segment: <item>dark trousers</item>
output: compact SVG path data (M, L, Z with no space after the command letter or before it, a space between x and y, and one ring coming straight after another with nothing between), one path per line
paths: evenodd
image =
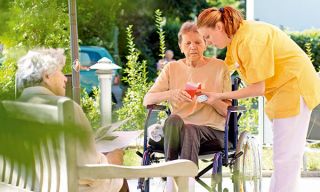
M190 160L194 162L198 165L198 156L200 149L200 145L208 141L218 141L223 146L224 135L224 131L219 131L207 126L203 126L191 124L184 124L184 123L180 116L176 115L170 115L166 120L164 126L164 148L166 161L178 159L179 155L181 159L186 159Z

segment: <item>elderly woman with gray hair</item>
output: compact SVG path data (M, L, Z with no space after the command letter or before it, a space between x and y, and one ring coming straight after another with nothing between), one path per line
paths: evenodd
M64 67L65 63L65 57L62 49L39 49L30 51L23 57L19 60L18 65L18 69L16 73L16 77L18 92L23 91L22 97L24 98L26 94L24 94L30 90L43 90L50 91L52 95L61 96L65 96L65 87L67 79L62 72L62 68Z
M26 102L56 105L59 98L65 96L65 92L67 79L62 72L62 70L65 64L65 60L64 51L61 49L36 49L30 51L18 61L18 69L16 75L18 89L22 91L21 95L18 100ZM93 136L91 126L80 106L74 102L74 109L76 126L88 133L89 141L85 147L77 143L77 153L78 165L87 164L108 163L108 159L104 155L97 152L96 150ZM123 187L123 179L112 179L110 180L79 180L79 187L80 191L108 191L112 192L125 191L129 191Z
M223 144L225 117L227 113L227 108L230 103L229 101L218 100L214 103L209 105L199 99L196 95L197 88L202 91L217 90L221 92L226 92L231 90L230 75L223 61L218 59L205 57L203 54L206 48L203 36L199 33L195 23L188 21L181 25L178 35L178 44L181 51L186 57L177 61L173 61L165 65L156 81L144 97L144 105L157 104L168 100L172 114L165 121L163 130L164 136L164 148L166 161L178 159L189 159L198 165L198 156L200 149L200 145L208 141L215 141L218 146ZM166 191L172 191L172 178L168 178ZM189 182L190 188L195 184L194 179L190 177Z

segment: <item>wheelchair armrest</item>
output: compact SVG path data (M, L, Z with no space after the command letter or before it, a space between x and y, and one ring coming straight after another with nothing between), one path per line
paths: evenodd
M167 107L163 105L151 104L153 105L147 105L147 109L149 110L153 110L164 111L168 108Z
M243 106L230 106L227 108L228 112L241 112L246 111L246 108Z

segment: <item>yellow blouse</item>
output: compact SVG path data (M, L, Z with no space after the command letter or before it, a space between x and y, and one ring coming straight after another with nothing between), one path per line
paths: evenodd
M281 30L271 25L262 22L248 21L244 21L234 36L231 43L228 47L226 62L230 69L236 69L239 73L242 79L248 84L264 81L266 86L265 95L267 102L265 110L270 119L279 118L285 118L297 115L300 111L300 96L303 97L309 109L312 109L320 103L320 79L317 75L315 70L310 60L303 50Z

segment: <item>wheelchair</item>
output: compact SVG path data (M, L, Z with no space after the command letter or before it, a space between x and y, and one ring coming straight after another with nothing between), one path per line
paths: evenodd
M313 110L311 116L308 130L307 135L307 142L310 143L320 143L320 105L319 105L314 109Z
M233 99L232 104L233 105L228 107L225 128L223 148L220 144L217 145L216 141L208 141L200 145L199 159L205 162L209 162L211 163L201 170L195 178L197 182L209 191L222 191L224 192L229 190L227 188L222 189L222 167L230 167L230 172L231 180L233 184L233 191L238 192L261 192L261 186L262 175L261 166L261 159L260 150L256 141L255 138L245 131L239 134L238 127L239 127L238 122L242 114L246 109L242 106L238 106L238 101ZM153 163L157 163L164 159L164 156L156 156L160 154L164 154L163 143L161 142L156 142L148 138L148 127L150 123L148 123L154 111L166 111L167 115L171 115L166 106L156 105L151 105L147 107L148 112L144 129L144 142L143 153L137 151L137 153L142 159L142 165L149 165ZM137 187L142 192L150 192L150 178L140 178ZM207 185L201 178L205 173L211 170L211 186ZM232 82L232 90L237 90L241 81L237 76Z

